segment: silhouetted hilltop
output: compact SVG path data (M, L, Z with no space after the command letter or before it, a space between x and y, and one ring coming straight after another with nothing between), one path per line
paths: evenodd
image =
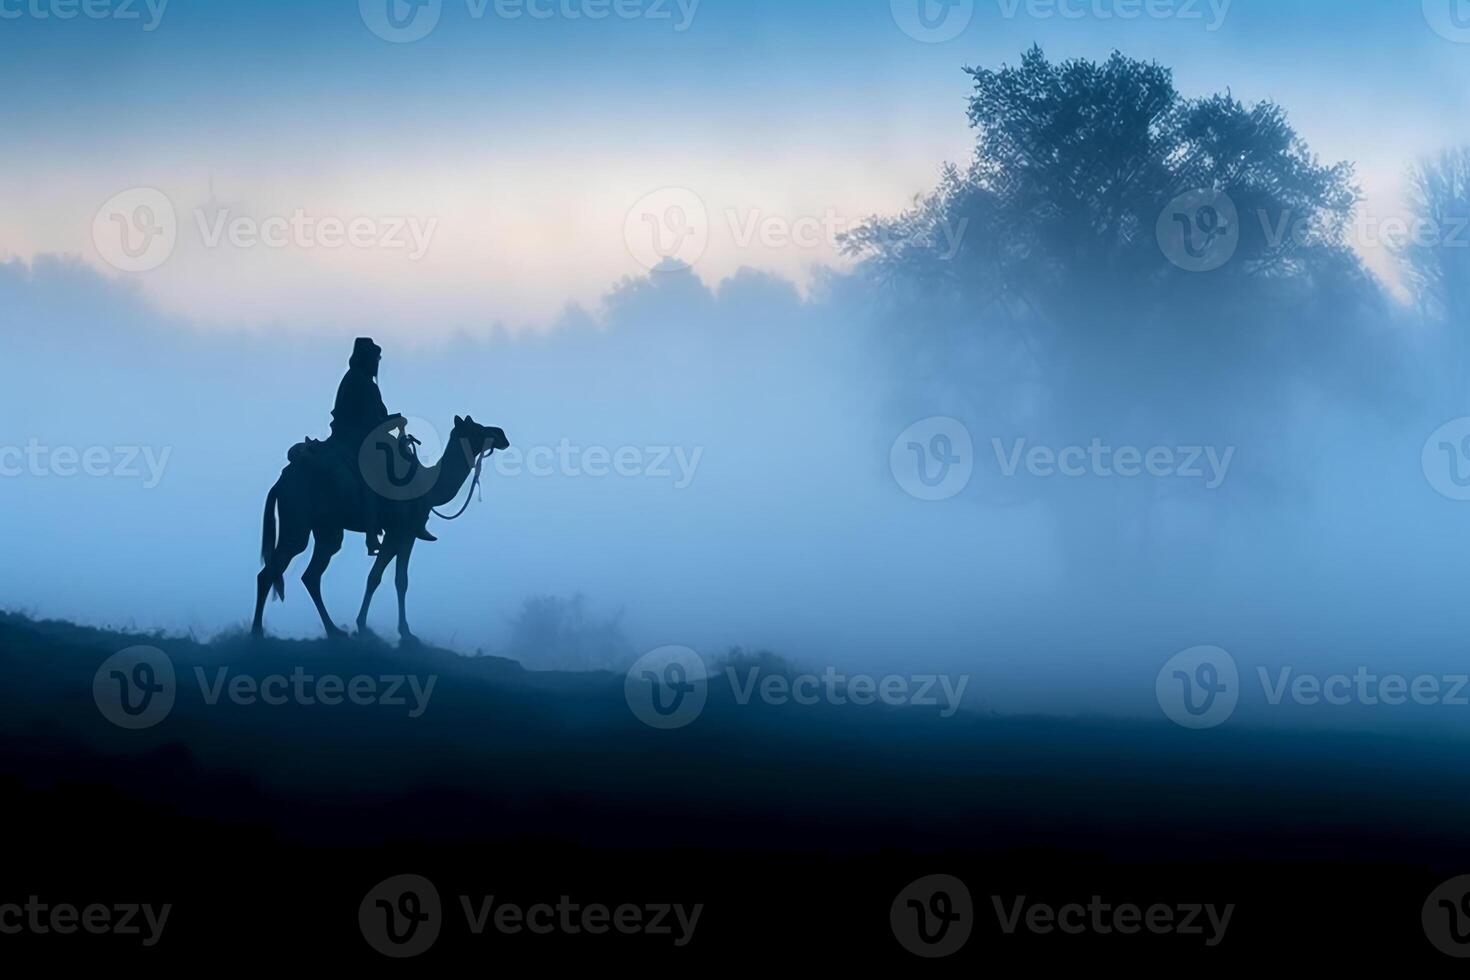
M629 709L621 673L536 673L504 658L464 656L431 646L395 647L381 642L267 641L230 636L210 642L155 634L134 634L0 616L0 659L8 681L2 722L8 736L45 758L48 744L66 745L62 756L95 757L125 793L134 768L166 754L180 770L236 779L265 795L334 808L367 799L405 808L383 828L363 813L347 827L330 818L314 827L311 807L295 808L279 828L286 834L371 840L380 835L487 836L564 832L584 841L622 842L656 830L659 840L835 849L881 847L888 840L992 849L1067 839L1075 846L1168 853L1335 853L1337 836L1371 824L1393 838L1388 850L1421 849L1432 857L1460 838L1461 815L1470 804L1470 773L1454 764L1460 746L1406 738L1318 734L1287 736L1238 728L1191 733L1166 722L994 717L963 710L948 718L931 708L766 702L750 695L749 674L713 674L706 707L687 728L656 731ZM94 697L94 679L106 658L137 644L158 648L173 664L178 692L168 716L150 727L128 731L105 718ZM741 655L728 663L763 680L788 668L777 658ZM413 807L408 801L425 792L461 797L454 814ZM339 703L327 703L315 686L340 677ZM354 704L348 689L354 679L376 692ZM1403 810L1404 796L1441 804ZM302 678L305 697L290 692L294 677Z
M509 660L374 642L215 641L112 631L1 615L0 804L16 841L7 874L16 889L41 881L52 893L145 895L179 903L168 955L236 947L239 924L277 907L273 940L370 957L351 912L374 883L403 872L428 875L445 893L708 902L701 950L730 950L755 932L805 949L811 935L849 935L841 957L902 957L885 924L893 894L921 875L945 872L997 893L1238 903L1231 950L1245 959L1284 935L1345 928L1382 950L1418 949L1417 908L1433 886L1470 865L1461 828L1470 790L1458 743L1334 734L1288 736L1236 727L1190 733L1165 722L989 717L975 712L744 700L749 670L780 677L792 668L771 655L731 655L737 674L715 673L703 711L685 728L658 731L634 715L620 673L534 673ZM176 677L169 711L148 727L123 728L108 691L118 674L146 686L158 680L114 658L138 645L161 651ZM501 936L495 949L542 960L546 947ZM1181 938L1145 948L1162 958L1199 951ZM1047 957L1087 958L1092 944L1047 945ZM299 676L310 695L275 697ZM1303 894L1335 894L1337 903L1302 904ZM643 937L638 954L675 954ZM606 947L557 947L570 958Z

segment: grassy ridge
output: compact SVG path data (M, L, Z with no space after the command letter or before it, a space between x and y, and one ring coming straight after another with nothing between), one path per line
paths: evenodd
M1200 895L1199 900L1240 901L1245 914L1228 949L1209 951L1216 958L1257 951L1307 922L1338 930L1344 914L1338 903L1312 911L1299 897L1329 887L1383 948L1419 952L1418 903L1439 880L1469 868L1470 767L1461 766L1462 745L1405 738L1313 733L1296 737L1232 727L1189 733L1168 723L996 717L964 712L943 719L935 709L739 704L723 674L713 680L703 714L688 728L656 732L633 717L623 697L623 676L608 674L535 674L510 661L370 642L203 642L1 617L3 804L15 834L29 843L14 859L12 888L30 881L82 892L145 883L182 895L195 911L180 921L197 943L212 943L229 931L207 908L233 908L240 914L284 890L333 909L378 880L410 868L463 886L555 894L689 894L724 911L707 928L738 945L739 928L774 930L787 937L844 935L859 959L892 956L885 900L915 876L945 871L1016 894ZM411 718L408 706L208 703L197 680L228 676L410 675L436 680L424 712ZM115 651L144 642L168 653L180 681L173 711L159 725L127 732L102 717L91 693L100 664ZM1097 949L1084 939L1054 947L1036 937L1004 939L1028 958L1089 956ZM350 928L300 925L293 939L359 952ZM1165 941L1143 948L1169 958L1198 951ZM760 909L785 907L793 934Z

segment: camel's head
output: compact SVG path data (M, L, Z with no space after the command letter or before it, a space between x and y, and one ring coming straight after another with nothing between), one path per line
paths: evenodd
M475 422L471 416L461 417L455 416L452 439L467 447L467 452L472 460L490 451L507 449L510 445L502 428L481 425Z

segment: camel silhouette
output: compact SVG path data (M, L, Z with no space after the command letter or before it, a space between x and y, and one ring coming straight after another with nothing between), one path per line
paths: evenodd
M314 538L316 548L301 578L317 609L329 638L341 638L347 634L334 623L322 601L320 581L333 556L340 550L345 531L367 532L361 491L345 482L330 463L293 450L291 460L266 498L262 535L262 567L257 580L257 595L252 635L263 637L263 613L268 594L273 588L278 599L284 600L284 575L292 560L306 549L309 538ZM420 467L415 456L410 458L409 491L403 498L382 500L378 516L385 532L383 544L369 574L363 601L356 622L359 633L369 633L365 618L387 565L395 559L400 638L414 641L406 616L408 568L418 531L432 508L446 505L455 498L472 472L477 472L485 456L510 446L503 430L457 416L442 459L433 467ZM383 448L381 442L367 450Z

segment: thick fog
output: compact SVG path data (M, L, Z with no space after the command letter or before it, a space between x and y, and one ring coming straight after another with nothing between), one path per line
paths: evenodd
M1470 707L1269 705L1257 674L1433 675L1450 688L1467 667L1462 611L1470 552L1470 444L1463 336L1470 236L1450 234L1470 208L1465 156L1435 157L1404 185L1445 232L1399 251L1408 295L1392 292L1359 262L1349 172L1313 160L1271 112L1230 102L1191 103L1179 137L1198 172L1163 153L1157 174L1132 175L1119 206L1081 176L1066 186L1037 176L1036 133L1014 130L1014 86L1046 84L1033 76L977 78L977 151L909 214L877 220L850 243L851 266L823 273L809 291L754 269L715 283L678 264L611 286L602 303L539 333L466 327L461 337L385 326L380 384L389 409L409 416L432 458L458 414L504 428L513 446L487 465L482 498L414 554L409 615L421 637L459 650L511 655L542 668L621 668L645 650L677 643L714 658L732 649L767 650L814 671L968 675L967 702L983 711L1157 715L1154 680L1169 657L1202 644L1229 650L1245 679L1241 713L1264 723L1464 726ZM59 255L0 265L4 384L4 603L32 615L211 635L244 627L251 611L265 497L295 441L323 437L353 338L265 326L223 334L159 313L133 284ZM351 622L370 560L354 534L326 574L325 601L339 623ZM299 581L304 555L287 575L287 602L266 609L272 634L316 637L321 627ZM1226 209L1233 207L1231 253L1221 264L1169 235L1206 234ZM1084 132L1080 159L1136 158L1127 136ZM395 610L391 587L378 595L373 622L388 632Z

